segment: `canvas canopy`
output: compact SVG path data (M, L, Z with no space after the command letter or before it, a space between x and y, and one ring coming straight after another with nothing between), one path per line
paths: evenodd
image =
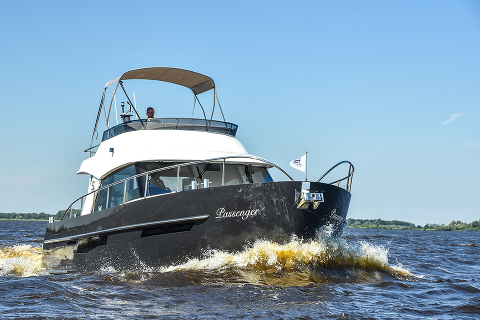
M154 80L172 83L186 87L192 90L195 95L197 95L210 90L215 87L214 81L209 77L192 71L181 69L165 67L153 67L149 68L144 68L131 70L126 72L116 79L110 81L105 85L105 89L112 84L120 80L139 79Z

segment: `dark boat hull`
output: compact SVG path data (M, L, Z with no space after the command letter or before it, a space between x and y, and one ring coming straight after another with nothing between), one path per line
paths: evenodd
M283 243L287 242L294 236L303 239L315 239L318 229L329 224L335 233L340 234L344 227L351 196L349 192L339 187L321 183L310 183L310 192L322 193L325 199L315 210L311 204L307 209L297 209L300 198L302 183L293 181L250 184L209 188L172 193L137 200L87 215L50 223L47 227L43 249L43 268L53 271L69 270L88 271L110 268L117 270L153 270L162 267L185 262L191 258L201 258L210 250L238 251L260 239Z

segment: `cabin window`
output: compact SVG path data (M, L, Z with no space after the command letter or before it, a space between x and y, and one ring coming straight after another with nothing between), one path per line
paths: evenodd
M269 182L273 181L268 171L265 167L260 167L248 165L226 165L225 172L225 185L230 185L245 184L254 183Z
M222 176L223 164L219 163L200 163L197 164L181 168L180 172L179 187L179 191L191 189L191 185L192 181L196 181L199 188L203 188L203 184L206 178L210 183L210 187L217 187L222 185ZM265 167L259 167L247 165L225 164L225 170L224 185L233 185L253 183L270 182L273 180ZM176 177L176 168L175 170L175 179Z
M131 179L102 190L98 193L96 202L93 212L98 211L108 208L120 205L126 202L146 196L150 196L168 193L177 191L177 178L178 180L178 192L192 189L192 182L196 180L197 188L204 188L205 179L209 179L210 187L217 187L222 186L223 163L198 163L198 164L181 167L179 173L177 168L168 169ZM234 185L254 183L269 182L273 181L266 167L261 167L249 165L225 164L224 185ZM140 162L117 171L102 180L102 187L130 177L150 171L176 165L179 163L167 162Z
M198 185L204 183L204 179L208 179L211 187L222 186L222 176L223 164L219 163L201 163L183 168L182 167L180 178L182 182L178 190L188 190L192 181L196 181ZM224 185L233 185L266 182L271 182L273 180L265 167L259 167L247 165L225 164L225 170Z
M106 189L101 190L98 195L94 211L98 211L104 209L117 206L123 203L140 197L142 193L138 179L133 179L126 181L126 185L122 183L112 186ZM127 178L137 174L135 166L131 165L114 173L102 180L102 186L105 186ZM124 197L124 191L126 192Z
M177 177L177 172L176 168L156 172L152 174L148 175L147 191L146 195L149 196L160 194L168 193L172 191L176 191ZM166 162L142 162L140 163L136 163L137 173L143 173L149 171L163 168L174 165L174 163ZM145 180L145 175L139 178L142 188L142 192L144 192Z
M223 163L197 163L199 164L181 167L178 178L178 191L182 191L191 189L192 182L195 180L199 188L203 187L204 180L208 179L210 183L210 187L217 187L222 185L222 177ZM224 185L233 185L253 183L269 182L273 181L268 171L265 167L261 167L248 165L225 164L225 172ZM149 181L147 185L147 196L171 192L177 190L177 168L172 168L149 175ZM140 173L176 165L179 163L167 162L144 162L136 164L137 172ZM142 192L145 184L144 178L142 176L141 188Z

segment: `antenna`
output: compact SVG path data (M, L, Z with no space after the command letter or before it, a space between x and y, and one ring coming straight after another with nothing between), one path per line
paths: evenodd
M305 155L305 181L307 181L307 156L308 152L306 150Z
M134 103L134 107L136 110L136 100L135 91L133 90ZM138 119L137 115L135 115L135 118Z
M117 126L118 124L118 115L116 102L116 98L114 95L114 102L115 110L116 118L115 116Z

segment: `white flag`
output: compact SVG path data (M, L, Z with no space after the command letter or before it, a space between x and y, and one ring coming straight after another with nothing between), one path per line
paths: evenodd
M306 171L306 155L301 156L301 157L290 162L290 164L292 167L301 171L304 172Z

